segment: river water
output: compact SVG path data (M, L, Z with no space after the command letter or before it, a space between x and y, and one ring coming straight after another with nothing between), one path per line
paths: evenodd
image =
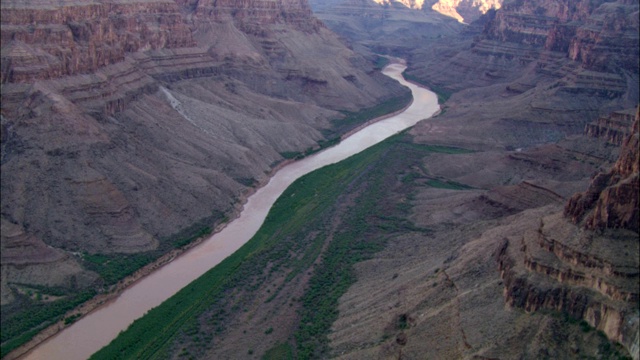
M243 245L255 234L263 222L271 206L287 187L298 178L316 169L345 159L415 124L419 121L430 117L439 110L436 94L428 90L407 82L402 78L401 73L406 67L398 63L388 65L382 72L411 89L414 100L410 107L398 114L370 125L345 139L336 146L283 167L270 179L269 183L250 196L240 216L221 231L185 253L173 261L135 283L117 298L89 314L40 345L27 354L23 359L64 360L83 360L107 344L134 321L216 265Z

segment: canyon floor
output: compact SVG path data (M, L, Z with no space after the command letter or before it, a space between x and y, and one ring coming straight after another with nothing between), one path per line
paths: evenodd
M531 2L511 1L466 26L427 9L416 12L396 2L387 6L368 2L334 1L314 10L326 26L313 17L307 3L282 2L256 13L234 2L172 2L119 4L122 13L104 20L99 16L110 1L83 8L72 2L49 7L3 0L2 137L2 352L65 312L57 304L70 308L98 292L108 291L126 274L209 231L235 213L244 196L282 162L327 145L364 119L359 116L402 107L408 92L381 75L373 64L377 52L407 58L406 78L436 90L443 102L441 114L351 159L300 179L283 197L281 205L249 249L234 255L223 269L196 281L95 356L99 358L163 356L167 358L518 359L639 359L638 122L638 4L625 1L580 0L575 7L551 0ZM32 36L30 13L44 20ZM136 25L148 29L140 39ZM116 24L127 24L119 31L109 32ZM166 325L174 315L181 325ZM73 51L62 54L57 49L70 46ZM107 47L104 33L114 36ZM140 17L140 8L153 15Z
M238 270L242 277L232 277L226 291L189 326L185 326L171 346L174 359L184 356L221 359L311 357L351 359L449 359L474 358L527 359L624 358L629 352L584 320L557 309L543 308L533 312L507 303L505 278L500 263L506 241L518 247L530 232L535 234L542 225L576 227L562 216L564 204L571 195L588 187L590 174L607 168L615 159L619 149L594 138L578 137L551 145L508 151L477 148L436 146L418 141L419 134L437 127L447 134L448 125L439 117L427 120L407 133L361 155L339 169L311 174L302 180L316 184L311 178L333 179L341 188L334 198L323 198L327 206L313 213L314 220L300 226L294 233L282 229L268 235L281 243L247 259L250 264ZM621 231L617 236L628 257L616 257L617 265L637 267L638 244L633 232ZM528 278L539 278L540 291L557 285L548 273L531 271ZM351 243L346 262L334 249L342 240ZM300 184L285 195L305 194L305 186ZM348 287L334 295L333 291L346 277ZM347 182L337 175L349 170ZM334 277L322 280L326 272L336 272ZM316 337L308 347L309 331ZM635 292L632 279L626 290ZM295 210L288 222L297 222ZM330 265L335 261L345 261L343 266Z

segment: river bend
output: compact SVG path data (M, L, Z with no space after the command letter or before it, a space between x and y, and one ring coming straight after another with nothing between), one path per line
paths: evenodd
M82 318L78 321L49 339L28 353L23 359L70 360L84 360L106 345L135 320L170 297L191 282L219 263L246 243L257 231L263 222L270 208L287 187L300 177L323 166L341 161L435 114L439 109L436 96L433 92L404 80L401 75L406 66L395 63L384 68L383 73L411 89L414 101L407 109L395 115L374 123L353 134L335 146L313 155L287 165L278 171L265 186L257 190L248 200L240 216L221 231L149 275L136 282L118 297Z

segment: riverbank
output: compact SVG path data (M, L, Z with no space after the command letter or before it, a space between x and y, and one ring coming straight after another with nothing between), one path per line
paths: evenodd
M211 235L202 236L185 246L171 251L117 283L109 292L100 294L73 310L65 314L61 320L45 329L28 342L7 354L6 359L17 359L27 354L38 346L70 326L64 319L73 318L77 321L90 314L110 304L134 285L151 274L169 264L186 252L198 246L203 242L223 230L241 214L249 197L265 186L278 171L298 160L288 159L278 164L267 174L259 180L256 186L249 189L239 196L239 200L229 217L229 221L219 225L213 230ZM366 126L362 125L357 128L359 130L398 114L410 107L413 103L412 101L400 110L367 121ZM342 142L359 131L352 130L340 138ZM392 62L389 66L399 63Z
M382 228L385 233L392 234L408 231L423 233L429 229L416 228L405 219L408 209L389 202L379 195L397 181L397 177L414 159L436 151L460 151L434 147L414 147L407 140L408 136L400 134L338 163L323 167L297 180L280 196L257 234L228 258L138 320L106 347L93 356L97 359L111 359L118 354L127 354L126 358L147 358L162 354L167 357L176 356L174 344L190 349L184 356L210 357L199 344L218 343L230 325L242 323L230 337L246 344L242 349L233 348L212 358L228 358L248 352L259 354L269 352L273 342L277 341L290 350L296 347L285 340L295 337L300 358L306 358L309 354L326 351L324 339L337 315L334 310L338 299L353 282L352 265L383 248L386 239L374 235ZM401 212L391 217L387 209L397 209ZM272 317L277 313L277 322L263 321Z

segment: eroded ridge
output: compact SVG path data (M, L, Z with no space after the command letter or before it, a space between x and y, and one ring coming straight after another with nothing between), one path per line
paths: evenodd
M619 158L610 171L595 176L587 192L574 195L568 202L563 213L559 211L541 218L538 229L529 229L518 239L504 239L499 248L497 255L501 276L504 281L504 294L507 304L531 311L545 309L558 310L578 319L582 319L592 326L602 331L611 339L623 344L634 359L638 359L639 320L638 311L640 274L639 270L638 213L638 114L629 135L625 140Z

